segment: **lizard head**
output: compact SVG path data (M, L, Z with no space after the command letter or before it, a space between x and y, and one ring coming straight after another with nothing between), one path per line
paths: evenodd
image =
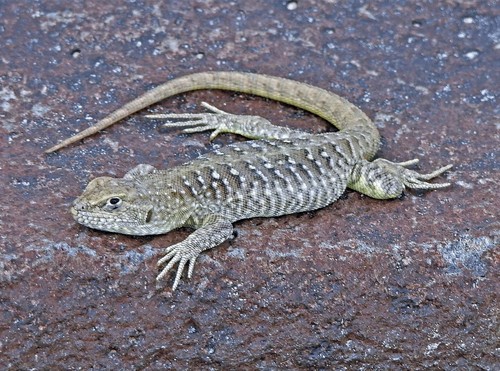
M145 196L140 183L132 179L126 179L106 177L100 177L91 181L82 194L74 201L70 211L77 222L88 227L105 231L125 234L142 235L155 234L152 229L154 222L152 224L153 214L153 206Z

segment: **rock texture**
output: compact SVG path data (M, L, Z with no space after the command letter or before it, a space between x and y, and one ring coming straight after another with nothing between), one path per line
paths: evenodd
M310 1L212 1L58 2L20 2L5 0L0 8L0 351L1 369L158 369L162 368L361 369L498 369L499 216L498 181L498 51L500 47L497 6L487 1L406 2ZM335 204L317 212L270 219L256 219L237 223L238 238L202 255L192 277L171 294L172 277L161 287L155 287L156 261L161 249L187 236L184 230L153 238L135 238L85 229L74 222L67 208L91 178L102 175L121 176L134 165L146 162L158 167L174 166L216 147L242 138L225 135L208 144L208 133L187 136L175 131L165 132L139 114L103 133L49 157L42 150L95 121L140 93L173 76L204 70L243 70L288 77L330 89L351 100L376 121L386 141L378 155L393 160L423 159L419 169L430 170L451 162L456 166L447 176L452 188L428 193L408 193L399 201L375 201L350 191ZM278 124L319 132L330 128L321 120L287 106L244 95L219 92L195 92L162 102L151 111L197 112L202 99L230 112L259 114Z

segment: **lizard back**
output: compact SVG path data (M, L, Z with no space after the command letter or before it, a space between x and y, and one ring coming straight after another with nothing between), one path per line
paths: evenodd
M345 190L348 178L356 159L346 154L346 143L334 140L335 132L328 135L313 135L307 139L281 140L255 140L227 146L220 150L211 152L183 165L167 170L158 170L146 175L144 180L153 194L162 193L162 184L168 192L175 191L188 203L192 204L192 212L196 222L207 214L214 213L225 216L232 221L254 217L265 217L282 215L321 208L335 201Z

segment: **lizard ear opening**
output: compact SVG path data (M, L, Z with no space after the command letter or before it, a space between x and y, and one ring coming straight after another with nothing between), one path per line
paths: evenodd
M153 208L150 208L147 213L145 221L146 223L150 223L153 215Z

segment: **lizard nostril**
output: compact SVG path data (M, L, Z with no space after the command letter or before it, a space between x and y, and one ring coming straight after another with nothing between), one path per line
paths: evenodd
M73 208L78 211L84 211L86 208L86 204L81 202L74 202L73 204Z

